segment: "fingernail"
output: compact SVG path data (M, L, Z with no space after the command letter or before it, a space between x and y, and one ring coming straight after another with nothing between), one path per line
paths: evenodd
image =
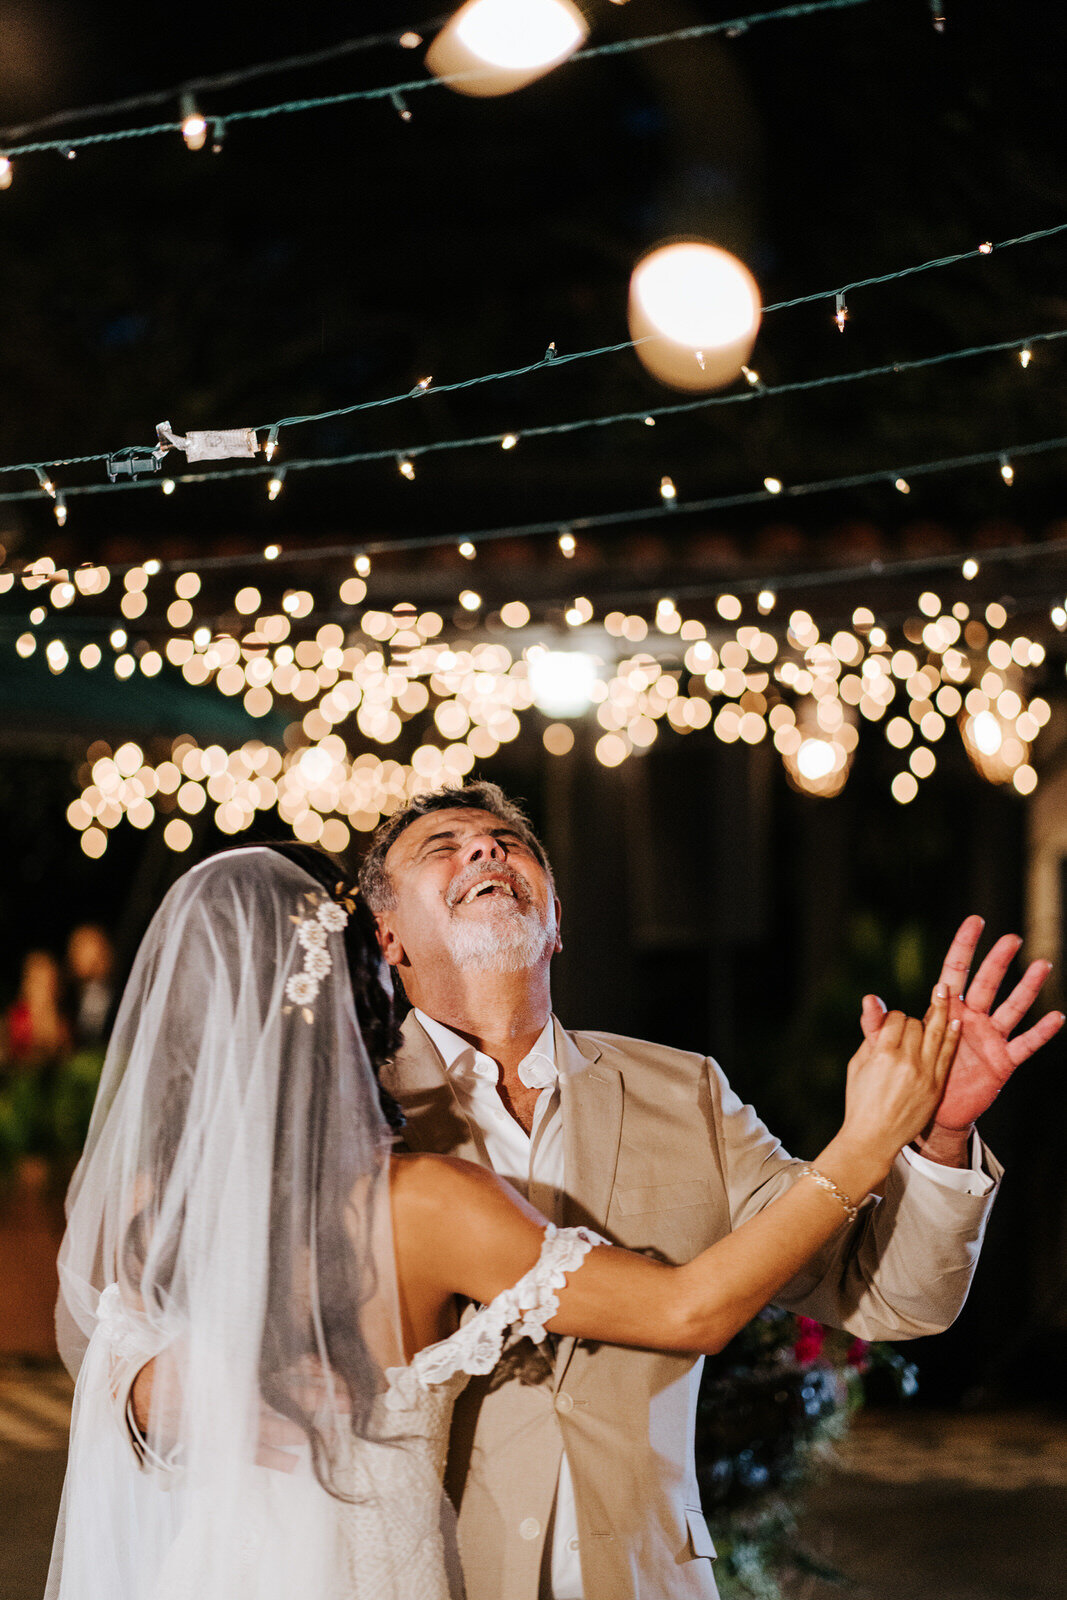
M934 997L939 1000L943 1000L947 998L949 992L947 984L939 982L935 988Z
M948 1031L953 1032L958 1032L961 1026L961 1021L959 1018L955 1018L950 1021Z

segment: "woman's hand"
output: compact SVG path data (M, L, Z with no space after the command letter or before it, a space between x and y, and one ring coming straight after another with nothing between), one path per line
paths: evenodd
M898 1012L888 1012L877 1031L868 1035L848 1066L845 1118L835 1144L848 1149L851 1155L867 1157L878 1169L878 1178L888 1171L898 1153L928 1125L940 1103L960 1039L960 1018L950 1016L949 987L939 982L924 1023Z

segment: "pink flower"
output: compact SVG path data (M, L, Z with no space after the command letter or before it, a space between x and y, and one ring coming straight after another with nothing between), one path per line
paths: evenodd
M798 1319L798 1336L794 1343L793 1352L795 1360L801 1365L808 1365L815 1361L822 1352L825 1339L825 1330L820 1322L801 1315Z
M854 1338L849 1346L846 1355L846 1363L860 1372L866 1371L869 1365L868 1353L869 1347L869 1342L860 1338Z

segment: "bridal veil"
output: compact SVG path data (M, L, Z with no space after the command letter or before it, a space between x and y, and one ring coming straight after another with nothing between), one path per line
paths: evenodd
M390 1136L359 1025L344 945L347 907L293 861L265 847L229 851L187 872L169 891L144 938L121 1003L84 1153L70 1188L57 1317L61 1354L77 1380L68 1468L47 1600L334 1600L342 1594L337 1575L338 1508L353 1498L342 1464L375 1433L375 1411L388 1365L403 1365L388 1194ZM389 1530L384 1599L404 1591L404 1517L385 1507L379 1525ZM131 1425L126 1399L136 1372L154 1356L151 1417L143 1437ZM357 1495L374 1497L374 1474L361 1473ZM371 1449L404 1450L403 1439Z

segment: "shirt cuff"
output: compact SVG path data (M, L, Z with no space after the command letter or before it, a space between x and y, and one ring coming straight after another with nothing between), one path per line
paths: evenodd
M952 1167L931 1160L910 1147L905 1147L902 1152L905 1159L911 1166L934 1182L944 1187L975 1197L983 1198L989 1195L995 1187L995 1180L982 1169L982 1146L978 1134L973 1133L970 1148L970 1165L966 1167Z

